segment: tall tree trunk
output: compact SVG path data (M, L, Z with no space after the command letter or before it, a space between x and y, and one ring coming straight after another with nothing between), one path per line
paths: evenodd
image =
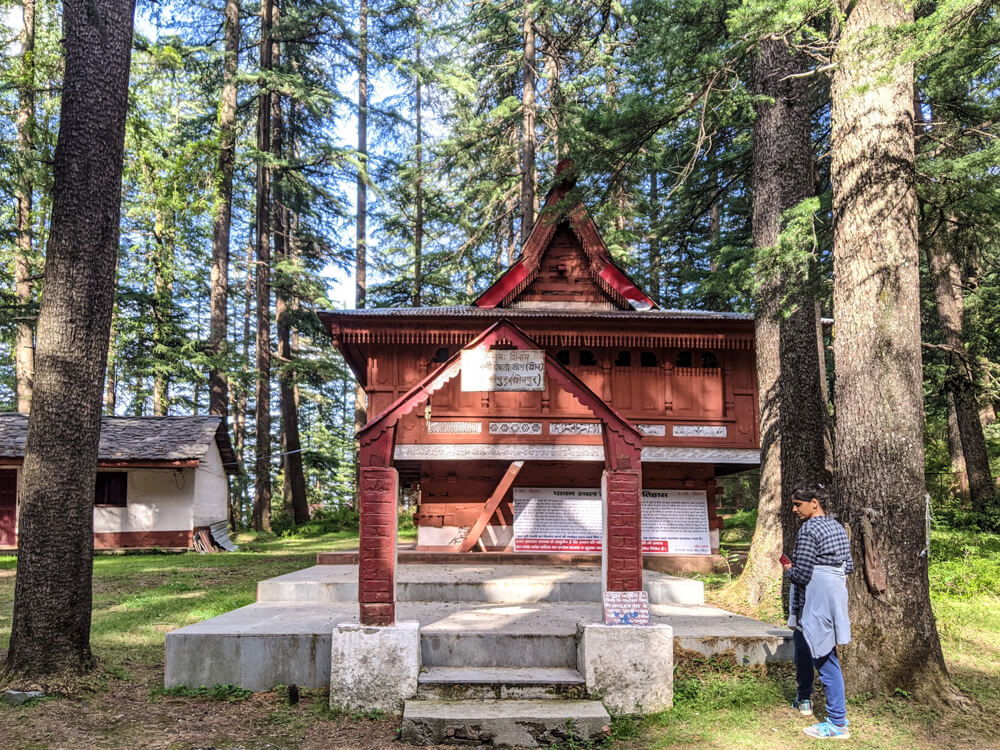
M367 133L368 87L368 0L361 0L359 11L359 48L358 69L359 75L358 98L358 148L360 164L357 177L356 254L356 307L360 309L366 307L367 280L366 275L367 235L366 231L367 205ZM354 413L355 434L367 423L367 395L360 381L355 388ZM355 457L356 479L355 485L359 488L360 446L355 440Z
M660 208L658 194L658 171L654 165L650 172L650 184L649 197L651 222L650 231L649 260L650 278L649 287L656 302L661 302L662 265L659 230L660 218Z
M537 208L535 192L535 166L536 146L535 123L536 119L535 84L536 70L535 30L532 4L526 2L524 10L523 30L524 34L522 107L523 111L521 152L521 192L520 201L521 217L520 238L523 247L533 227Z
M117 389L117 326L118 312L117 308L113 306L111 327L109 337L109 349L107 370L105 379L104 400L104 413L109 416L115 416Z
M831 179L833 184L836 417L834 504L851 535L852 551L860 571L847 579L854 642L842 653L848 692L939 692L945 682L946 673L929 597L927 504L925 498L917 215L914 185L913 68L877 32L894 30L913 21L912 9L891 0L862 0L844 8L831 91L832 111ZM865 582L883 571L888 585L884 593ZM866 545L879 557L864 554Z
M65 64L58 138L54 159L53 211L45 265L45 284L38 321L35 384L19 496L19 554L11 634L5 669L31 678L66 670L87 670L94 664L89 641L92 600L93 506L103 387L107 360L119 235L121 185L134 4L132 0L66 0L63 5L63 44Z
M963 300L961 294L961 273L949 246L949 222L943 221L936 233L926 241L926 251L930 272L935 285L936 304L945 346L949 348L948 357L949 363L945 385L953 404L967 474L969 495L974 511L985 521L1000 522L1000 509L997 505L996 490L990 470L989 459L975 391L976 385L970 360L962 336Z
M176 235L176 222L171 207L169 216L161 210L157 211L153 265L154 271L153 318L153 360L156 365L153 378L153 416L166 416L168 412L170 379L167 369L161 360L163 351L170 345L173 311L173 287Z
M758 382L760 386L761 450L761 480L757 523L747 563L739 584L752 606L773 612L780 611L782 572L779 558L783 550L792 549L796 530L791 516L790 497L797 484L827 480L824 448L825 406L822 397L815 300L809 296L802 277L772 276L758 279L762 290L757 303L756 328ZM753 62L754 92L771 100L759 104L754 129L753 212L753 237L756 248L775 247L783 227L782 214L813 194L809 86L807 79L789 77L806 69L806 61L778 40L763 41ZM786 297L789 309L779 312L779 297ZM766 266L757 273L771 273Z
M290 211L288 207L284 171L279 171L273 185L274 194L273 207L275 256L285 267L278 277L275 299L275 306L279 368L279 392L281 420L283 483L283 506L296 525L308 522L309 516L302 460L295 370L291 339L292 278L288 269L294 258L294 239L291 229ZM281 160L285 157L284 122L281 96L276 91L272 96L272 131L271 152L275 159ZM273 46L273 65L279 64L279 49L276 41ZM279 7L275 3L272 19L276 27L279 19Z
M422 76L420 14L419 2L416 13L418 23L415 55L416 60L415 95L415 114L416 136L415 154L416 162L415 207L414 238L414 284L412 301L413 307L420 307L422 294L422 255L424 234L423 199L423 150L422 127Z
M228 413L228 375L221 363L227 336L228 322L227 314L229 255L234 165L235 161L235 135L237 92L236 78L241 34L239 0L225 0L225 49L223 65L223 82L219 113L220 142L216 176L213 226L212 263L210 278L210 335L209 344L213 359L209 377L210 398L209 413L226 417Z
M249 349L251 330L252 301L254 297L254 289L255 275L254 270L255 244L252 240L247 244L246 273L244 284L244 307L242 319L242 362L249 363ZM245 382L238 384L234 400L234 449L242 465L246 466L247 408L248 389ZM246 516L246 510L249 506L248 489L248 482L242 475L239 479L238 501L239 507L232 512L234 528L243 523Z
M15 359L17 410L23 413L30 412L34 373L34 328L29 313L32 300L31 265L32 258L33 140L35 96L35 66L34 59L35 37L35 0L22 0L21 67L18 84L17 149L19 159L16 194L17 208L17 249L15 255L15 283L17 300L20 310L16 326Z
M965 461L962 447L961 434L959 430L954 399L951 393L948 392L947 435L954 485L957 489L959 496L965 501L969 500L969 487Z
M270 167L263 163L257 165L256 230L256 292L257 322L256 345L257 357L255 495L252 520L253 529L259 530L270 529L272 491L270 469L271 447L270 391L271 350L270 321L270 260L271 246ZM258 119L257 128L258 150L262 154L269 152L271 145L270 127L271 111L270 79L264 78L258 98ZM272 0L263 0L261 8L261 29L260 67L265 76L272 70L272 51L271 34Z

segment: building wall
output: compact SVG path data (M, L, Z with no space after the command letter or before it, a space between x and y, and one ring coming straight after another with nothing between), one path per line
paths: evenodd
M217 446L214 442L197 469L145 469L121 470L128 474L125 507L94 506L94 530L95 548L140 547L191 547L193 528L204 526L227 518L228 484ZM18 485L22 480L22 470L17 468Z
M193 513L193 527L198 528L227 519L228 489L228 481L217 444L213 440L206 454L201 458L198 468L194 472Z
M94 510L94 534L164 531L190 531L192 527L192 503L195 485L195 469L139 469L127 472L127 505L123 507L96 506Z

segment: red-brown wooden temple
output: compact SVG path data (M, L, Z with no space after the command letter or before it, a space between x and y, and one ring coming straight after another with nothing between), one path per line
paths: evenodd
M320 313L325 325L368 396L369 423L361 430L361 510L360 595L362 623L393 623L396 514L399 483L419 491L417 549L430 551L605 552L606 589L641 591L643 557L663 556L676 563L708 559L718 551L721 520L715 516L716 476L753 467L760 461L753 318L742 314L662 310L617 267L584 205L565 206L572 183L566 178L552 190L519 259L471 306L424 308L374 308Z

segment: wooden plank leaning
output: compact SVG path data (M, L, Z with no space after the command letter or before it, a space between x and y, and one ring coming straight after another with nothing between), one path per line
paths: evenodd
M469 552L478 542L490 519L497 509L501 501L514 481L524 464L524 461L514 461L508 468L484 506L479 516L461 545L459 552ZM481 548L485 546L480 544Z

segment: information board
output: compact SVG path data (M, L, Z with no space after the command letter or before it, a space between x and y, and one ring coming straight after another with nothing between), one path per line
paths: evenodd
M543 391L545 387L545 352L541 350L499 350L473 349L461 351L461 391L466 392L495 391Z
M526 488L515 487L513 491L514 503L514 551L579 552L601 552L602 524L602 500L600 489L568 488ZM678 554L711 554L706 492L697 490L646 490L642 495L642 547L644 552L664 552Z
M514 488L514 550L522 551L600 552L602 531L602 499L600 490L551 488Z

